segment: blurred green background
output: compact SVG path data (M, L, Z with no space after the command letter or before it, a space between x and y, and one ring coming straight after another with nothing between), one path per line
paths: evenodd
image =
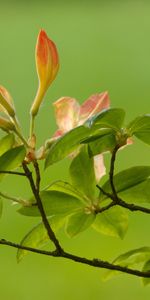
M29 129L29 109L37 88L37 77L35 69L34 52L37 34L40 28L45 29L50 37L54 40L57 45L60 57L61 67L56 80L48 92L44 103L37 119L36 130L39 136L39 145L54 132L56 127L54 117L52 102L62 96L72 96L78 99L81 103L91 94L108 90L110 95L112 106L125 108L127 115L127 122L139 114L149 113L150 83L150 1L109 0L77 1L27 1L4 1L0 0L0 83L10 91L14 98L17 111L26 135ZM138 278L126 275L118 276L105 283L101 280L104 271L60 259L50 258L33 254L28 255L18 266L15 258L16 250L5 246L0 246L0 297L4 300L31 300L35 299L68 300L96 300L100 299L129 300L135 299L140 300L148 300L150 296L150 286L144 288ZM63 245L68 251L89 257L98 257L107 260L111 260L121 253L134 248L149 245L148 235L149 229L149 224L148 216L140 213L133 213L130 219L130 226L127 234L123 241L114 238L103 236L90 229L71 240L61 231L58 235ZM0 229L0 237L14 241L19 242L29 229L37 223L37 219L22 217L16 213L16 207L5 202ZM127 148L118 154L117 171L129 166L149 164L149 147L136 141L134 145ZM1 185L1 190L17 195L28 196L30 193L24 179L14 178L8 176ZM67 179L67 171L68 161L66 160L55 165L43 174L43 186L55 179ZM108 164L108 156L106 156L106 164Z

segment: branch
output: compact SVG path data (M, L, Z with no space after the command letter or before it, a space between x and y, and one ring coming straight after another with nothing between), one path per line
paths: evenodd
M145 207L140 206L130 203L132 204L128 203L127 203L120 198L118 197L117 196L118 200L117 198L118 203L115 204L123 207L133 212L136 211L140 211L144 213L150 214L150 209Z
M112 202L107 205L103 207L96 208L95 213L98 214L110 209L111 207L116 206L116 203L112 201Z
M115 265L106 261L101 260L96 258L92 259L91 260L86 258L77 256L66 252L59 253L58 251L46 251L30 247L20 245L20 244L15 243L1 239L0 242L1 245L6 245L19 249L25 250L39 254L50 256L57 257L65 258L76 262L91 266L97 268L110 269L108 270L118 271L129 274L139 277L150 278L150 271L145 271L145 272L133 269L132 269L118 265Z
M38 164L37 162L34 162L34 166L36 173L36 185L35 187L34 181L32 175L32 174L26 164L26 163L23 162L23 168L28 179L34 196L36 200L38 208L40 212L42 219L44 225L50 239L54 244L58 252L63 252L63 250L59 243L59 242L56 237L47 219L43 206L42 201L39 194L40 176L40 174Z
M113 201L117 202L116 203L118 202L118 198L114 183L114 173L115 161L117 152L120 147L119 145L116 145L112 153L111 161L110 165L109 178L112 191L113 197Z
M111 161L110 166L109 177L110 185L112 190L112 194L109 193L105 191L98 185L95 186L106 196L112 200L112 202L106 206L97 210L96 213L100 213L104 211L109 209L110 208L115 205L118 205L123 207L133 212L134 211L140 211L144 213L150 214L150 209L148 208L143 207L138 205L136 205L132 203L127 203L124 201L119 197L118 197L116 189L114 183L114 172L116 156L117 152L119 148L119 145L117 145L114 149L112 153Z
M105 191L97 184L96 187L106 196L112 200L112 202L106 206L103 207L96 210L96 213L100 213L104 211L109 209L110 208L115 205L121 206L133 212L135 211L139 211L145 213L150 214L150 209L148 208L133 204L134 203L127 203L119 197L118 197L117 193L115 196L109 193L108 193ZM117 202L116 200L117 197Z

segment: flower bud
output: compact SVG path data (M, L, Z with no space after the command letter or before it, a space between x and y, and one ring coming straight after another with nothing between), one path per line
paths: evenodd
M36 64L37 72L39 80L39 86L35 99L31 108L31 115L34 116L38 113L39 108L45 94L48 88L52 82L55 78L58 71L59 66L58 55L56 47L54 43L48 37L45 31L41 30L38 36L36 47L35 57L36 59Z
M12 98L7 90L2 86L0 86L0 111L2 111L6 113L11 117L13 118L15 115L15 110L13 105L13 101Z
M15 128L14 124L10 121L2 117L0 117L0 128L3 130L9 132L7 131L11 131L15 130Z

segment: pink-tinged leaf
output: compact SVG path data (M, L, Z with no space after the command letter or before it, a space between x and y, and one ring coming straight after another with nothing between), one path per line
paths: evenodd
M101 111L104 109L105 109L109 108L110 104L110 101L109 96L107 92L104 92L100 94L96 94L91 96L81 105L80 110L80 120L79 125L82 125L88 118Z
M128 138L127 141L127 145L132 145L133 143L133 139L132 138Z
M127 143L120 147L121 150L125 148L126 146L131 145L132 145L134 141L133 142L133 138L129 137L131 138L127 138L126 142Z
M80 106L77 101L73 98L69 97L63 97L54 102L56 120L59 130L65 133L73 128L78 126L79 114L80 110Z
M56 139L62 136L63 134L63 133L59 128L54 134L52 138Z
M106 169L104 164L103 155L99 154L99 155L94 156L94 167L96 182L98 183L101 178L106 174Z

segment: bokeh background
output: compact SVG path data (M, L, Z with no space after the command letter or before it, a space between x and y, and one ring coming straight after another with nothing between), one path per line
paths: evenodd
M57 45L60 57L61 67L56 80L49 90L36 122L36 130L39 138L38 142L40 146L46 138L50 137L56 128L52 102L62 96L72 96L78 99L81 103L91 94L108 90L111 98L112 107L122 107L127 111L126 122L140 114L150 113L150 2L145 0L119 0L67 1L63 0L41 1L6 1L0 0L0 83L8 88L15 100L16 107L25 135L28 135L29 125L29 109L36 92L38 82L35 68L34 53L37 34L40 28L44 28ZM16 249L0 246L0 297L4 300L42 300L68 300L96 300L101 299L130 300L134 299L141 300L148 300L150 296L150 287L143 288L139 278L126 275L117 276L109 281L104 283L101 279L104 271L60 259L50 258L33 254L28 255L19 265L16 261ZM67 238L62 230L58 235L66 250L89 257L98 257L107 260L111 260L121 253L142 246L149 246L149 216L134 212L130 217L130 226L127 234L123 241L113 238L101 235L90 229L73 239ZM0 223L0 237L14 241L19 242L26 233L38 220L34 218L21 217L16 211L16 207L7 202L4 205L3 213ZM117 170L138 164L142 165L150 163L150 148L136 140L134 145L127 148L118 154ZM29 196L30 192L24 180L8 176L1 184L1 190L6 191L14 195ZM55 165L43 174L43 186L56 179L68 179L67 171L68 161L66 160ZM106 166L110 157L106 155Z

